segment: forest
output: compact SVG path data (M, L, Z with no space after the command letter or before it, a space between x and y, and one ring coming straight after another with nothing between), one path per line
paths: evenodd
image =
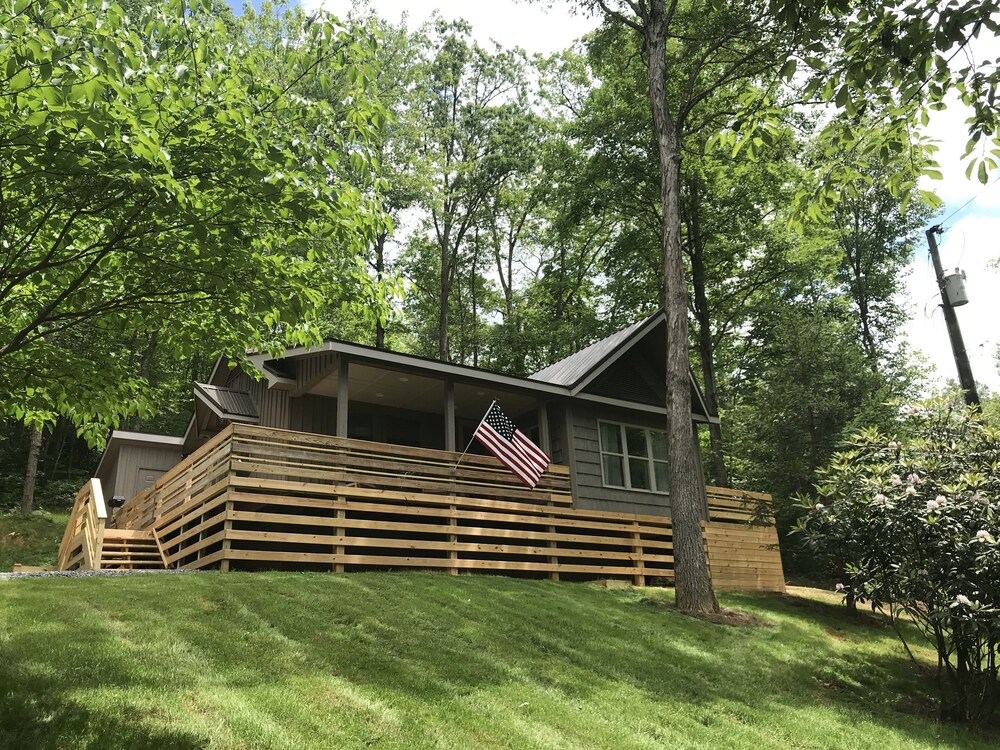
M62 507L92 471L111 428L182 435L192 412L191 381L205 379L217 358L335 338L525 376L675 301L683 307L689 363L721 423L700 435L706 482L772 493L783 532L796 521L795 496L811 491L823 467L858 427L892 427L901 403L928 393L923 366L902 334L904 273L940 206L916 181L935 170L933 145L918 128L951 91L978 105L970 136L971 167L984 183L994 168L991 72L949 64L955 50L996 25L992 2L900 4L911 12L890 16L879 3L580 2L603 17L601 28L561 53L545 57L478 42L466 22L438 17L417 28L387 21L360 4L346 18L317 21L295 6L234 15L225 3L120 1L88 16L76 3L14 1L6 15L0 93L0 510ZM650 106L652 22L665 29L663 109ZM681 274L664 279L665 226L678 228ZM783 543L786 573L813 577L810 555ZM677 193L666 201L662 169L676 167ZM665 165L662 137L675 154Z

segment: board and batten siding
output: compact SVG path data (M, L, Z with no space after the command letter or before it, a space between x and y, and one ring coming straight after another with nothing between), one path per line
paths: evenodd
M282 429L291 429L291 414L289 394L286 390L268 387L268 383L265 379L255 380L242 371L236 369L225 386L233 389L247 391L258 408L261 426Z
M120 447L110 488L106 483L103 489L107 500L119 494L127 498L132 498L152 483L181 460L182 455L181 446L152 446L125 444Z
M628 490L604 486L601 463L598 420L664 431L664 420L653 415L592 407L577 401L570 406L568 423L572 433L573 460L571 464L575 472L573 490L577 507L594 510L667 516L672 515L669 494Z

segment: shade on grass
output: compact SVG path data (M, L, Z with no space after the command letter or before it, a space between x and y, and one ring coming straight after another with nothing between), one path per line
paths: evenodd
M890 629L867 621L853 622L835 605L771 596L723 596L723 604L751 611L766 623L756 628L708 624L641 601L650 592L605 590L587 585L427 574L271 574L0 580L0 748L611 748L996 748L997 740L933 721L930 678L907 661Z
M46 512L37 512L25 519L13 512L0 514L0 572L9 572L15 563L32 566L56 566L58 550L68 520L68 513L51 514Z

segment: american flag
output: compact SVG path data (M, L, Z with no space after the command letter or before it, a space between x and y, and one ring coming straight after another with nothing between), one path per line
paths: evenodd
M528 438L518 430L514 423L506 416L494 401L474 434L474 438L482 444L528 487L533 488L549 464L549 457Z

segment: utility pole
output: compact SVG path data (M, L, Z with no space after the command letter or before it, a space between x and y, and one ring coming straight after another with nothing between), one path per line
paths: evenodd
M934 226L925 231L941 297L941 305L943 309L948 332L958 372L960 385L964 392L966 403L971 406L979 404L979 398L971 367L955 311L948 297L945 285L945 276L939 254L935 235L942 234L941 226Z

